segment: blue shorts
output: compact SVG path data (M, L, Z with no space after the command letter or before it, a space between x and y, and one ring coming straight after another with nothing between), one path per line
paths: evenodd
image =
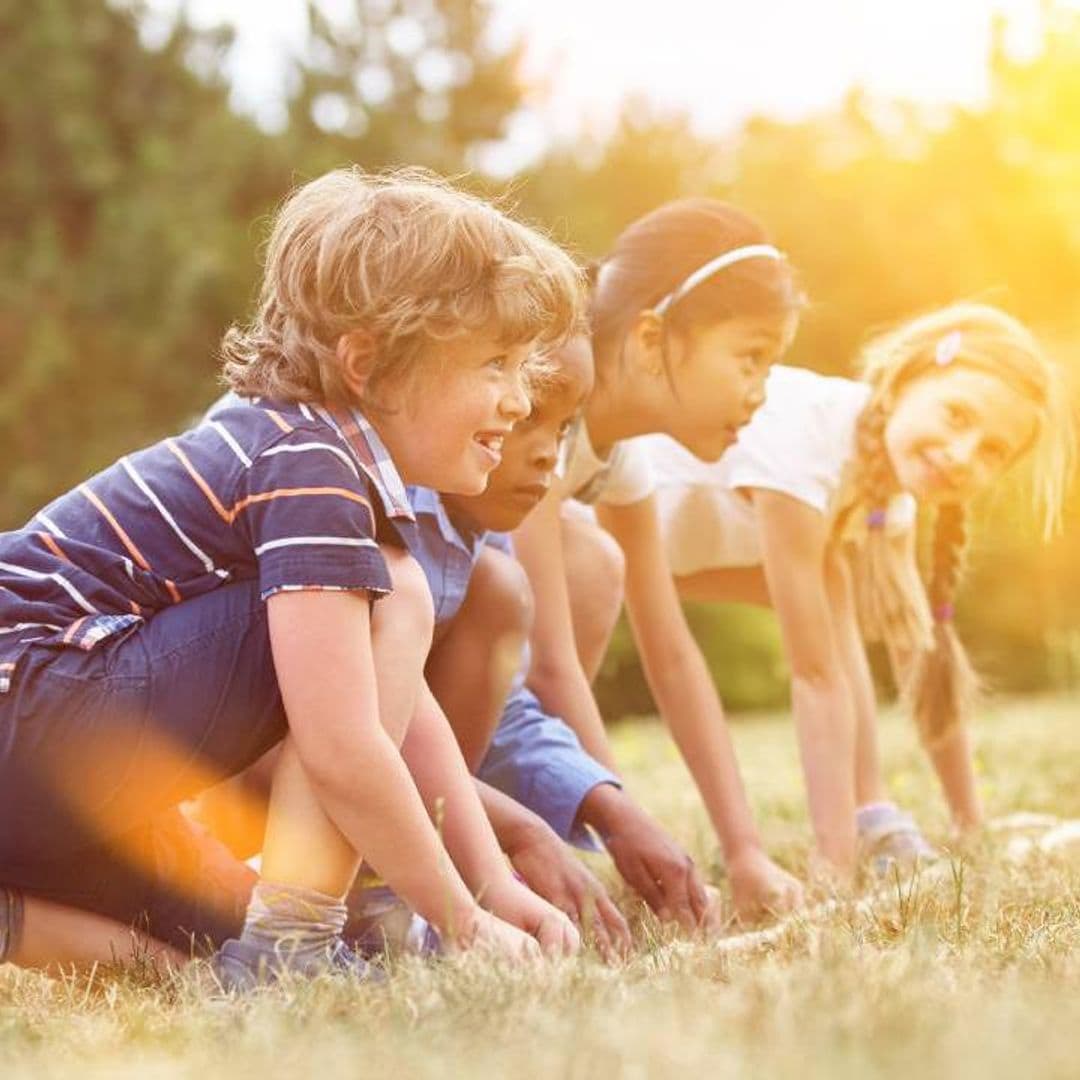
M10 692L0 697L0 883L61 903L98 912L127 923L142 918L147 931L164 941L185 944L191 935L216 941L236 931L252 881L251 873L177 827L175 808L184 800L249 766L284 736L287 726L271 656L266 611L256 580L227 585L158 613L145 623L90 650L53 645L33 645L21 660Z

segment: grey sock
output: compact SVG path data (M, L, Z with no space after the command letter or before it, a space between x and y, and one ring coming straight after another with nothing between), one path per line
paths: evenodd
M0 885L0 965L14 956L18 949L21 941L24 910L24 900L20 891Z
M347 909L343 899L299 886L260 881L253 890L240 940L272 959L282 960L300 966L325 959L338 943L347 918Z

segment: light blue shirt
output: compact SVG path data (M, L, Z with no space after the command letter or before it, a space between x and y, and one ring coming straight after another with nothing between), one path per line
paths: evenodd
M524 686L527 664L524 656L501 718L477 776L539 815L565 840L587 850L598 850L598 845L586 827L575 823L583 800L601 782L621 786L616 776L586 753L572 729L561 719L548 715L535 695ZM409 549L426 574L433 597L437 637L462 607L472 570L485 544L513 554L508 535L474 530L468 523L454 520L436 492L420 487L409 487L408 492L418 526L409 532Z

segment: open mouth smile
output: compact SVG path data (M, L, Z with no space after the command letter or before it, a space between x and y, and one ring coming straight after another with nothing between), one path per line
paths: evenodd
M505 433L493 431L486 431L474 435L473 440L490 460L493 468L501 462Z

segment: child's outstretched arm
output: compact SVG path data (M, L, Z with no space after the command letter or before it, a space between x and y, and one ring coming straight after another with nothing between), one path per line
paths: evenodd
M834 632L826 574L829 527L823 514L790 496L766 489L751 489L758 516L766 580L778 618L792 679L792 704L818 853L845 877L853 872L856 854L855 791L856 716L851 692Z
M371 605L366 593L298 591L277 593L267 600L273 658L289 724L290 738L304 772L323 808L356 854L365 856L392 888L450 939L468 940L482 921L480 909L447 856L397 745L380 720L371 631ZM337 892L321 882L295 879L287 842L284 857L275 853L269 833L264 869L267 878ZM304 851L304 836L296 836L293 851Z
M615 759L588 679L582 667L576 648L563 552L559 492L553 487L514 534L515 553L526 572L533 590L535 610L531 639L532 660L527 684L541 700L549 713L562 717L576 733L587 752L600 763L615 771Z
M723 709L705 661L686 622L663 547L654 496L629 505L600 507L597 516L619 543L626 557L626 606L645 672L659 709L693 775L722 845L740 915L760 914L761 909L786 910L802 899L799 884L766 857L745 793Z
M579 937L568 917L515 879L482 806L473 777L469 773L453 733L439 705L426 685L422 686L417 709L401 749L420 795L439 825L445 846L464 880L486 910L535 937L545 951L555 955L575 953L580 945Z

